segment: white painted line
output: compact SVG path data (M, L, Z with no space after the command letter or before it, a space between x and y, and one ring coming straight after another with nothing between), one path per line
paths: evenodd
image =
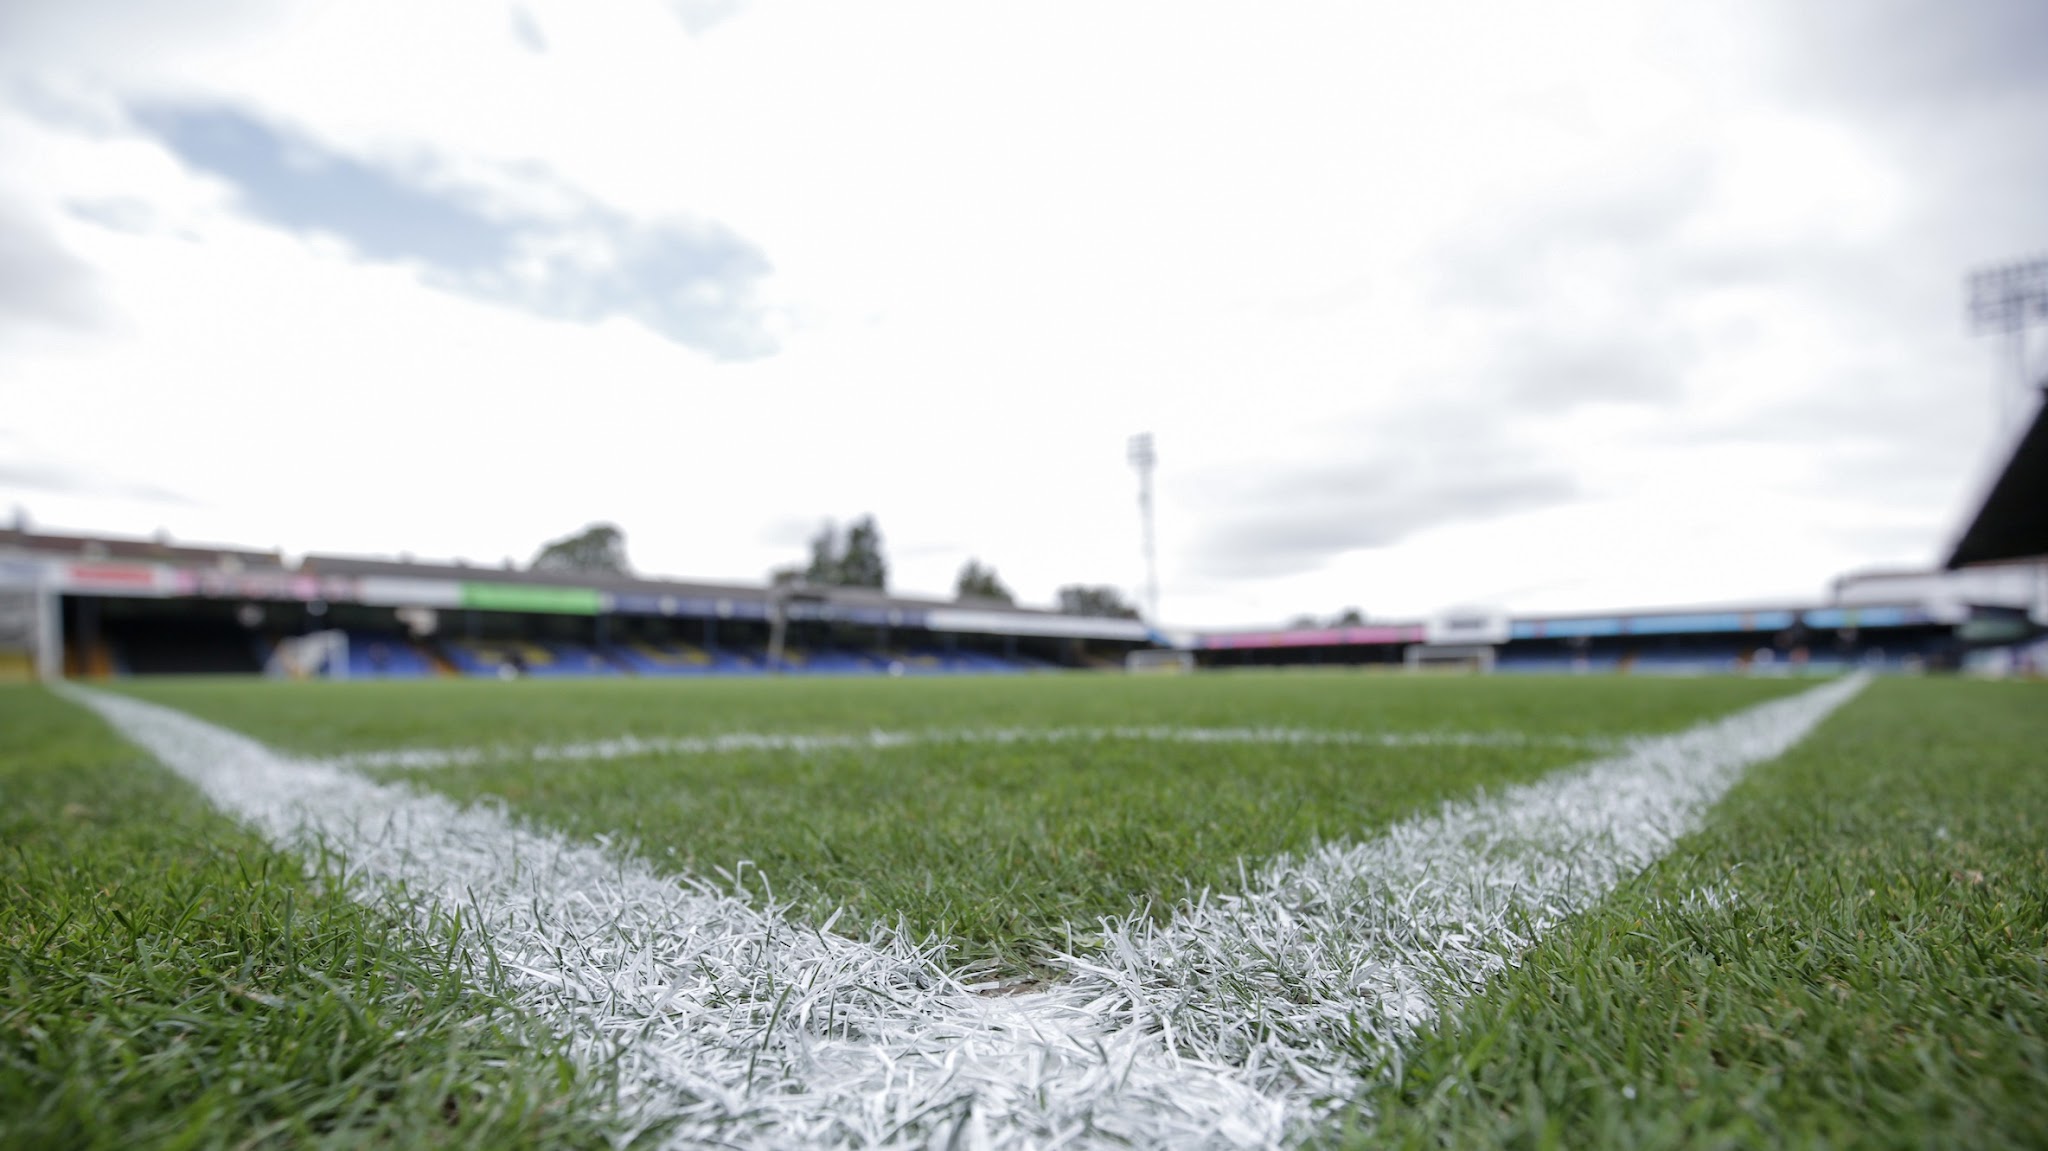
M736 732L702 736L622 736L601 740L520 747L409 748L351 753L323 758L321 762L348 768L420 770L512 762L601 761L635 757L700 755L746 751L792 751L801 753L948 744L994 745L1124 742L1384 747L1389 748L1469 747L1512 748L1554 747L1603 752L1625 746L1626 740L1603 737L1492 732L1421 731L1413 732L1371 732L1268 727L1211 728L1160 726L967 729L850 733L772 733Z
M1593 905L1692 831L1750 765L1778 757L1865 686L1869 677L1858 674L1667 737L1639 741L1618 756L1396 824L1375 839L1275 861L1253 875L1243 894L1205 898L1160 928L1136 918L1114 930L1101 956L1073 958L1077 986L1116 988L1121 1025L1158 1027L1208 1059L1245 1067L1248 1079L1267 1093L1340 1100L1356 1092L1355 1065L1343 1052L1376 1049L1397 1058L1402 1041L1439 1018L1443 1008L1475 992L1559 922Z
M1275 1146L1304 1133L1322 1109L1357 1094L1360 1050L1397 1056L1400 1042L1511 963L1529 941L1665 853L1752 764L1781 754L1863 685L1851 678L1672 736L1639 742L1610 759L1399 823L1378 839L1269 864L1238 895L1206 898L1164 927L1115 924L1103 954L1071 959L1072 980L1043 993L1000 1000L976 996L941 970L938 953L883 933L861 942L791 923L746 901L514 822L496 810L372 782L335 767L287 759L242 736L130 698L68 688L65 692L280 843L326 846L438 933L449 915L463 915L468 945L496 959L520 1001L595 1061L616 1055L627 1115L668 1124L673 1145L812 1146Z

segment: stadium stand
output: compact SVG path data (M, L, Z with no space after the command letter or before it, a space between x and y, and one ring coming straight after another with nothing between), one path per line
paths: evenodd
M2001 606L1973 605L1971 618L1957 633L1972 646L1963 663L1972 674L2048 676L2048 558L2048 463L2048 387L2043 387L2040 404L1971 519L1957 539L1945 563L1946 574L1954 578L1996 582L2010 593Z
M0 533L0 636L7 656L43 677L258 672L283 641L328 631L347 635L346 675L361 678L793 675L996 675L1069 668L1122 669L1131 650L1174 646L1192 652L1199 667L1435 667L1447 650L1485 649L1469 666L1506 672L1790 673L1852 666L1899 670L1959 668L1974 653L2036 641L2043 631L2048 568L1879 573L1843 578L1832 602L1578 614L1519 615L1465 608L1422 621L1188 634L1171 643L1139 621L1077 617L986 602L922 599L866 589L715 584L315 555L288 566L274 553L14 531ZM2026 505L1990 500L1972 539L1994 539L2004 551L2033 546ZM1957 549L1964 562L1992 562L1993 549Z
M844 675L873 674L887 669L885 663L864 653L834 648L820 648L802 649L790 647L783 652L785 670L796 673L822 675Z
M1951 569L1985 564L2048 561L2048 462L2048 389L2044 389L2041 403L1972 518L1952 548L1945 565Z
M135 675L172 674L260 674L267 652L248 634L229 631L202 620L157 619L110 621L105 641L116 673Z
M1856 667L1886 670L1956 667L1962 653L1961 629L1983 609L1943 602L1649 611L1591 615L1518 616L1508 621L1495 649L1494 670L1506 673L1774 674ZM1196 651L1204 666L1385 666L1398 663L1431 629L1425 624L1224 633L1198 637Z
M440 672L432 659L424 653L408 638L396 633L351 631L347 633L348 645L348 673L350 678L429 678Z
M1155 638L1144 625L984 602L924 599L859 588L722 584L320 555L289 565L276 553L145 540L39 534L19 528L0 534L0 675L107 677L131 674L257 672L285 641L331 632L348 638L347 658L319 673L369 678L422 678L434 675L503 676L884 675L915 661L919 672L985 674L1107 664ZM771 633L780 641L780 659L769 665Z
M621 669L589 647L572 643L552 641L499 641L462 639L448 641L441 646L452 665L463 674L494 677L529 676L542 678L617 675Z
M762 670L759 657L724 651L709 651L689 643L641 641L627 644L607 644L600 649L601 654L629 674L645 676L691 676L757 674Z

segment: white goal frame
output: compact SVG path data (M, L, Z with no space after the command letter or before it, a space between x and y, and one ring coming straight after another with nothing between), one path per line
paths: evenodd
M1194 653L1188 650L1164 648L1135 649L1126 654L1125 671L1131 674L1193 674L1196 669Z
M1496 649L1490 644L1433 644L1423 643L1410 645L1404 652L1404 663L1409 672L1461 670L1478 674L1489 674L1495 669Z
M313 678L348 679L349 653L348 637L344 631L333 629L281 640L266 663L265 672L268 677L300 680Z

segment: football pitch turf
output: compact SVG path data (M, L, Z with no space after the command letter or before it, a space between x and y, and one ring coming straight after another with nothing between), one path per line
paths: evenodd
M1274 913L1371 949L1325 887L1289 903L1270 894L1346 846L1396 843L1445 814L1534 795L1587 761L1657 760L1702 725L1809 690L1786 680L1431 678L1248 674L1169 678L288 684L211 681L125 683L120 692L263 742L284 770L327 771L381 803L421 796L660 880L765 937L702 959L710 993L682 1030L740 1018L760 1024L688 1040L742 1052L740 1095L798 1091L769 1070L791 1045L849 1043L849 1024L788 1017L810 1001L786 987L742 1012L723 999L742 950L774 947L776 930L909 982L891 992L913 1014L957 991L1019 1012L1072 981L1149 977L1122 953ZM1296 1091L1285 1140L1368 1146L2048 1146L2048 691L2040 685L1889 679L1871 684L1789 748L1732 768L1731 789L1594 884L1497 917L1465 986L1418 989L1432 1008L1420 1021L1313 1023L1343 996L1314 980L1246 982L1226 963L1180 967L1173 1009L1126 1021L1153 1046L1184 1049L1216 1090ZM342 836L297 841L164 768L84 707L39 688L0 689L0 948L0 1145L585 1145L705 1137L704 1114L733 1115L735 1142L775 1142L748 1099L717 1098L675 1124L636 1087L632 1037L596 1047L531 993L536 974L492 940L488 908L381 881ZM960 1106L907 1115L883 1112L802 1129L823 1142L955 1145L1033 1141ZM1252 1022L1199 1036L1204 982ZM607 1004L575 1016L617 1029L670 1008ZM1069 1132L1081 1145L1142 1136L1107 1119ZM1218 1123L1209 1142L1263 1142L1271 1133ZM1303 1063L1242 1074L1231 1056ZM1171 1054L1152 1087L1177 1092ZM387 873L422 876L412 855Z

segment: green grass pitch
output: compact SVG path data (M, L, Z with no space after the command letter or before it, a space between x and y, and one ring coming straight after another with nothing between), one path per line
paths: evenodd
M280 684L210 681L127 684L124 689L307 757L407 748L485 748L483 763L371 772L466 801L487 800L576 839L603 839L666 870L742 883L805 921L861 931L879 923L945 942L954 963L1012 983L1042 978L1050 951L1087 949L1102 916L1167 915L1193 891L1232 889L1244 865L1327 841L1360 840L1403 816L1589 759L1598 742L1665 733L1798 689L1784 680L1461 678L1249 674L1156 679L1089 676L940 680ZM1676 852L1522 956L1520 964L1414 1045L1316 1138L1361 1146L2048 1146L2048 691L2040 685L1897 679L1876 684L1783 758L1757 767ZM38 688L0 688L0 1146L599 1145L623 1133L607 1125L602 1075L578 1070L459 956L348 898L341 880L262 844L84 712ZM1131 727L1404 734L1406 745L1106 739L769 748L567 761L523 754L539 744L728 733L1013 732Z

